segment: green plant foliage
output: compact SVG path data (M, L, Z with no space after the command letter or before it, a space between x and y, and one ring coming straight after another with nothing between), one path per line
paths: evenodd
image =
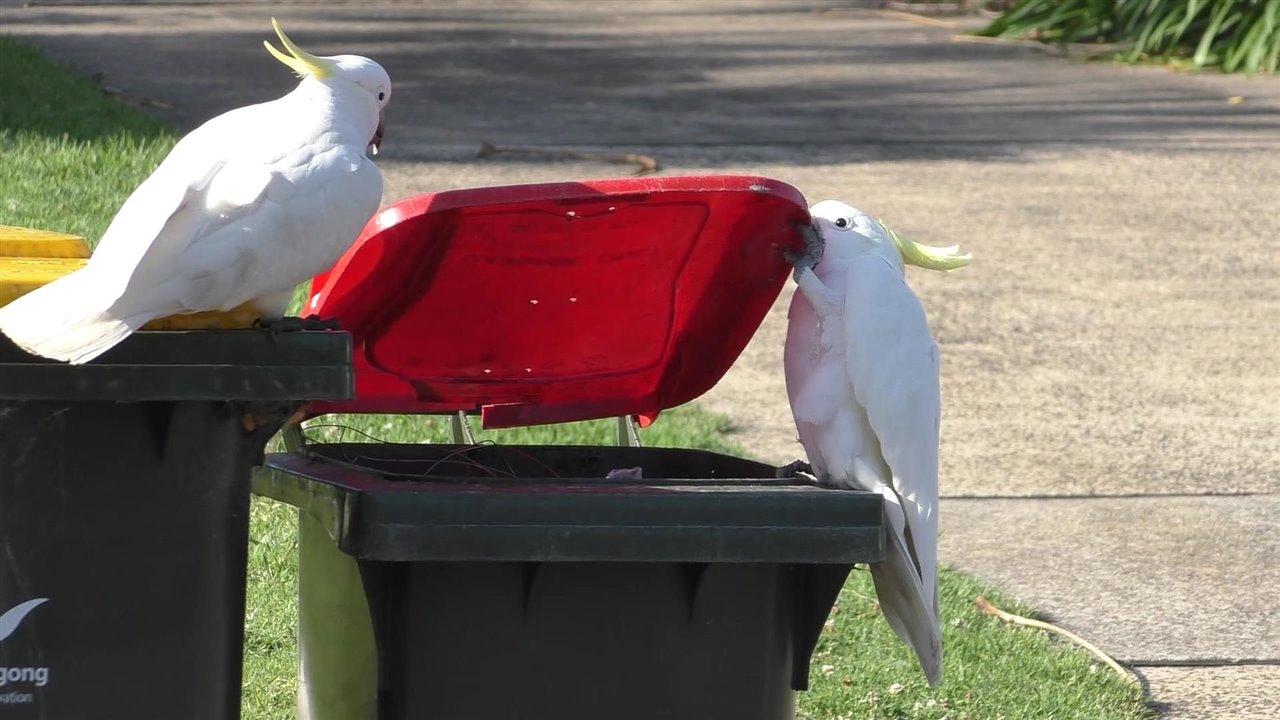
M1047 43L1117 43L1124 47L1119 56L1130 62L1153 59L1196 67L1218 67L1227 72L1275 72L1280 65L1280 0L1023 0L976 34L992 37L1028 38Z

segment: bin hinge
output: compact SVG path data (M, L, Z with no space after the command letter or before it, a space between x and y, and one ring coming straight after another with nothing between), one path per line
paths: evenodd
M280 431L281 438L284 446L287 452L298 452L302 451L306 442L301 423L286 422Z
M617 443L619 446L634 447L642 447L642 443L639 437L636 421L634 415L626 415L617 418Z
M462 411L456 411L451 418L452 436L455 444L475 445L474 435L467 412Z

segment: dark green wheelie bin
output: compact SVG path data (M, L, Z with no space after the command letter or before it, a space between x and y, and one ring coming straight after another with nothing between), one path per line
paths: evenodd
M876 494L819 488L780 468L720 453L635 447L632 418L643 424L711 389L734 362L774 303L791 270L783 251L802 246L809 218L803 196L788 184L756 176L646 178L461 190L410 198L381 212L329 274L313 283L308 311L336 320L355 337L356 400L312 405L313 414L376 413L453 416L457 439L453 445L301 444L297 452L270 456L255 478L255 491L299 507L300 720L711 720L794 720L795 691L807 687L810 655L851 565L883 559L883 500ZM463 419L473 413L493 428L622 417L621 446L562 447L469 445Z
M83 720L231 720L239 718L251 468L260 462L266 442L305 400L336 400L352 396L351 339L346 333L244 331L140 332L91 363L74 367L29 356L0 336L0 719Z
M355 444L306 446L301 453L270 455L255 479L255 491L299 507L299 580L300 720L680 719L791 720L795 715L795 690L807 688L810 655L852 564L883 559L882 499L876 494L817 488L762 463L696 450L620 447ZM611 469L642 468L644 479L605 479Z

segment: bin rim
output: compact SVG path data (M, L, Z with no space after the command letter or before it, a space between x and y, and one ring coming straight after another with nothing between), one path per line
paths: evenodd
M43 401L70 402L96 402L205 401L298 404L313 400L340 401L354 396L354 376L351 364L352 339L349 333L329 331L276 332L266 329L167 331L138 331L90 363L73 365L28 354L0 334L0 403Z

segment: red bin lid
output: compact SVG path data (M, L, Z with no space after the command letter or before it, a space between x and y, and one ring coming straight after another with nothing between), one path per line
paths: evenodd
M355 337L356 399L314 404L310 412L397 413L481 412L485 427L510 427L636 414L645 425L660 411L692 400L715 385L747 344L781 290L790 271L782 250L803 246L798 226L810 221L805 199L793 186L760 176L699 176L506 186L423 194L388 207L373 218L347 253L326 273L316 277L305 313L335 319Z

